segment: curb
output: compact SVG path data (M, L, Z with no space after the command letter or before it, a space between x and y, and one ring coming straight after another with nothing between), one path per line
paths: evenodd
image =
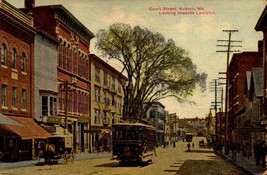
M0 162L0 170L14 169L17 168L33 166L37 166L35 165L41 162L40 160L27 160L29 161L25 161L9 162ZM100 153L83 153L75 154L75 160L73 161L77 161L91 159L95 159L100 158L107 157L111 156L111 153L102 152Z

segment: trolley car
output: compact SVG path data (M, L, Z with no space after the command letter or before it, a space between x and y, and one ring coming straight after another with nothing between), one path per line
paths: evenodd
M156 153L156 132L154 126L150 123L146 121L139 119L125 119L121 122L113 125L113 130L112 137L113 135L112 146L113 144L112 151L113 149L112 157L117 160L121 163L134 162L142 163L152 161L151 157Z

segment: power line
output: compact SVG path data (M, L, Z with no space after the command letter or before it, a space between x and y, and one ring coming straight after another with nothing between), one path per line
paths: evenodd
M227 54L226 71L226 86L225 103L225 143L226 143L228 136L227 137L228 129L228 99L229 93L228 95L229 88L228 90L229 82L229 61L230 53L235 52L241 52L238 50L231 50L232 48L237 47L243 47L240 45L234 45L234 43L240 43L243 41L233 40L231 38L233 33L238 32L238 30L223 30L223 32L227 32L228 34L228 40L217 40L217 42L226 42L227 44L228 45L220 44L216 46L221 47L227 47L227 50L218 50L215 52L226 52ZM228 147L226 144L225 147L226 153L228 153Z

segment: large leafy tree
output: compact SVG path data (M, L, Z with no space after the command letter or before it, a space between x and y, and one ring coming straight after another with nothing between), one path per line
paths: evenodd
M128 81L124 88L124 104L123 117L142 117L151 103L167 97L174 97L180 102L186 99L187 95L192 95L193 91L196 87L197 84L203 92L206 88L206 82L207 74L203 73L197 73L197 67L188 56L188 52L180 47L176 46L173 40L167 40L159 33L155 33L146 29L141 28L138 26L133 27L125 24L117 23L110 26L108 30L100 30L97 34L97 39L96 48L100 50L104 55L110 59L117 59L124 67L122 71L126 74Z

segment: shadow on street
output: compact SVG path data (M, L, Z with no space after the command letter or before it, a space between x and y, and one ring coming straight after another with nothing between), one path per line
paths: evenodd
M238 170L235 168L230 168L229 164L225 164L223 160L215 159L214 157L214 160L186 160L184 163L179 169L176 174L177 175L196 175L194 174L201 175L242 175L246 175L245 173L240 170Z
M141 164L139 163L133 162L121 163L117 162L113 162L111 163L107 163L94 166L97 167L110 167L108 168L113 167L144 167L149 165L153 163L154 162L145 162Z

